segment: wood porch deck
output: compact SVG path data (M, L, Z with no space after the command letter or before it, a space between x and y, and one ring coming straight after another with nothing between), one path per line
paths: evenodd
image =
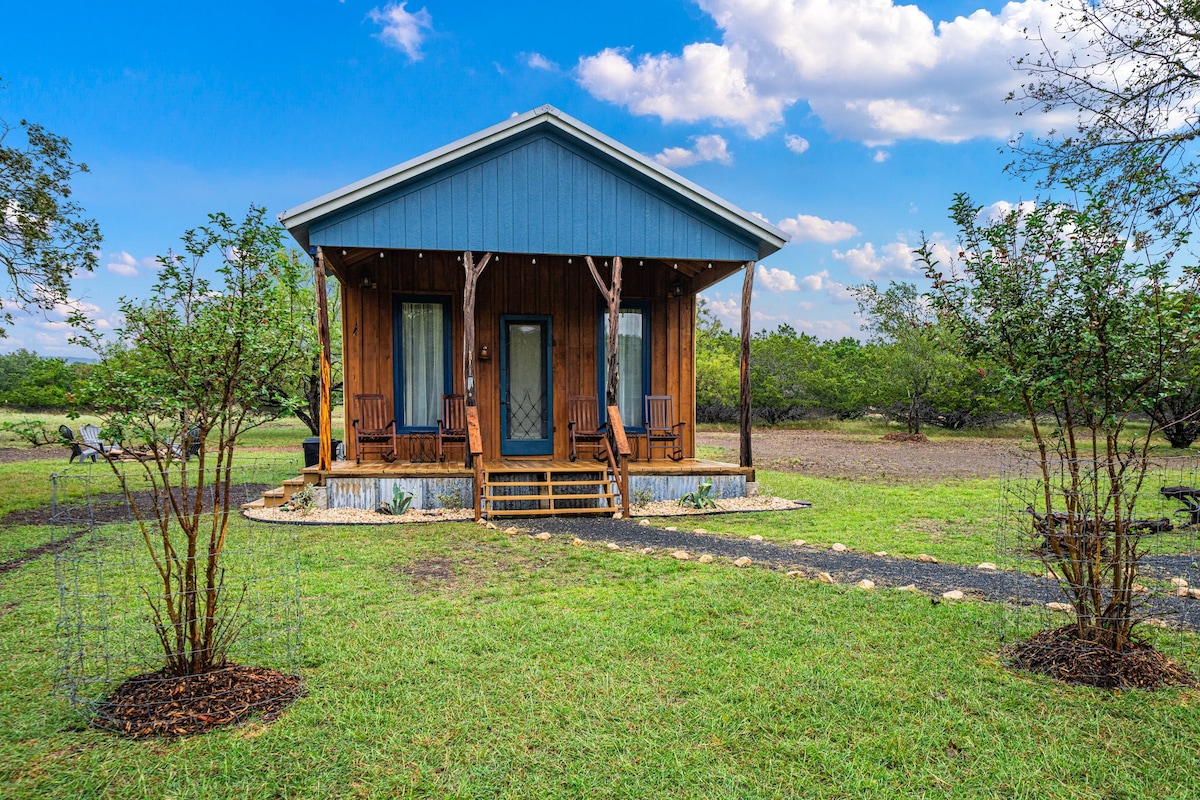
M326 478L446 478L473 477L473 471L463 465L462 461L449 459L445 462L419 462L399 460L388 462L381 460L363 461L360 465L350 461L333 462L331 470L323 471L316 467L304 468L303 473L319 476L321 483ZM652 461L642 460L629 462L628 467L630 476L646 475L669 476L709 475L744 475L749 482L755 479L754 469L708 459L684 459L678 462L656 459ZM604 464L582 455L577 461L532 458L492 460L485 462L488 472L556 472L593 471L605 469Z

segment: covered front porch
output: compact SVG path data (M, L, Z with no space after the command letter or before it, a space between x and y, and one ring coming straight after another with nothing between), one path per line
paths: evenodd
M329 470L316 467L304 469L303 482L323 485L329 507L371 510L392 499L396 487L412 496L414 509L475 508L477 518L552 514L613 513L622 508L627 515L629 502L675 501L705 482L711 482L714 497L741 497L755 480L754 469L706 459L686 458L678 462L667 460L630 460L615 474L606 463L583 456L574 462L563 459L511 458L466 466L460 461L347 461L333 462ZM281 504L290 499L282 494L277 500Z

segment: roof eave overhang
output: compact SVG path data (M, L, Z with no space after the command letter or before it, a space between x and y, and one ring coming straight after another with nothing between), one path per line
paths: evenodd
M580 140L680 195L746 233L759 242L758 255L760 260L782 248L790 238L787 234L763 220L746 212L668 169L658 164L552 106L546 105L517 116L405 162L278 214L278 219L305 250L309 247L308 228L313 221L409 181L543 124L549 124Z

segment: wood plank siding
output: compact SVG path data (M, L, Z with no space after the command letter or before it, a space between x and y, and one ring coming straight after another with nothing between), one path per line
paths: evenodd
M495 254L478 281L476 304L477 345L487 346L492 358L476 363L478 401L486 460L500 459L500 324L502 315L550 315L553 340L551 355L553 390L554 458L565 459L569 450L567 420L569 394L603 395L603 386L598 386L598 358L603 351L600 337L601 296L582 258L575 256L511 254ZM462 305L464 275L459 253L451 251L384 250L380 251L351 251L348 258L332 252L330 259L342 281L344 375L347 416L345 430L349 430L353 395L378 393L394 400L396 355L393 351L393 298L427 295L448 300L452 319L452 356L453 392L462 393L463 330ZM688 290L680 297L671 297L671 283L681 279L681 272L659 262L625 259L623 302L647 304L650 321L650 393L674 395L679 419L688 423L684 431L684 455L694 457L695 408L694 339L695 296ZM347 442L348 458L354 459L353 442Z
M619 254L628 257L744 262L757 259L761 243L681 196L552 128L544 126L485 149L464 160L368 198L312 222L308 242L318 246L560 254Z

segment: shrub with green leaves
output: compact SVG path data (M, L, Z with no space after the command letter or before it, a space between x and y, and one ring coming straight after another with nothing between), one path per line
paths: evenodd
M1172 242L1155 258L1150 237L1125 225L1104 196L1087 196L1078 206L1049 201L1013 210L993 222L982 218L982 207L958 194L950 212L961 233L957 256L948 266L935 262L928 242L917 252L933 282L932 303L943 321L953 329L969 357L988 359L1000 375L1002 387L1021 403L1032 429L1041 479L1038 502L1023 519L1031 546L1057 575L1075 610L1078 639L1123 651L1131 642L1131 630L1144 610L1135 600L1134 588L1145 546L1135 512L1147 471L1150 438L1159 428L1153 415L1147 428L1130 427L1131 417L1145 414L1171 387L1170 378L1200 340L1200 308L1170 300L1183 292L1195 293L1200 274L1194 266L1171 269Z
M222 213L210 215L208 225L187 231L183 237L184 254L160 255L158 278L147 300L123 298L117 306L124 321L112 343L105 340L87 317L79 312L70 320L77 330L72 342L92 347L102 358L80 389L80 402L102 420L102 437L121 440L131 471L105 454L134 512L158 574L148 576L144 591L171 676L195 675L222 666L240 627L230 621L239 603L225 603L226 574L221 561L231 512L237 505L231 489L235 448L247 431L291 412L296 400L278 396L270 387L293 385L297 377L297 352L314 322L299 292L306 276L299 263L282 251L282 230L265 222L265 209L251 206L244 220L239 222ZM193 466L181 445L196 430L200 448ZM178 496L179 502L163 502L161 498Z

